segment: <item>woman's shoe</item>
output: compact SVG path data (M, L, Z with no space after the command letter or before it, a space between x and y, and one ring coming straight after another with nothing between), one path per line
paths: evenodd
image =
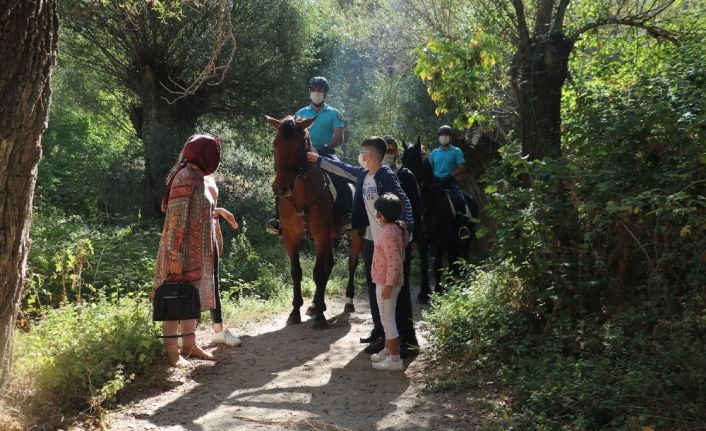
M218 332L215 332L213 336L213 342L216 343L225 344L229 346L241 347L242 343L238 336L232 333L229 329L226 328Z
M205 351L198 346L196 344L190 348L181 348L181 354L186 358L191 358L191 357L204 360L212 361L216 360L215 356Z

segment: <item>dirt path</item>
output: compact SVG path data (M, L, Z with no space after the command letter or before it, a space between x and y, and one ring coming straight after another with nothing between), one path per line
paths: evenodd
M216 354L218 361L215 365L204 361L191 361L196 367L189 371L177 371L174 376L175 387L152 397L142 399L111 416L111 431L133 430L377 430L469 430L477 428L466 416L445 409L443 398L437 395L421 395L425 357L421 356L411 361L404 373L374 371L358 340L372 327L367 301L356 299L356 313L343 314L343 301L329 299L327 316L337 318L330 330L314 331L307 320L302 325L285 326L286 314L277 314L268 319L237 329L243 335L243 348L212 347L208 349ZM199 344L209 342L210 330L198 333ZM419 339L423 349L427 345L421 333Z

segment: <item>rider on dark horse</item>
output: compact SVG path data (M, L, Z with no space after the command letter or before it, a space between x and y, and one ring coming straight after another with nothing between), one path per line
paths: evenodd
M453 133L453 129L447 125L443 125L438 129L439 141L440 146L432 151L428 158L433 170L433 174L437 183L448 192L452 202L453 210L457 215L460 225L464 225L471 218L472 198L468 193L462 190L455 177L467 170L466 169L465 159L461 149L451 144ZM470 230L462 227L459 231L459 237L464 240L470 237Z
M314 122L308 129L311 144L321 157L339 160L335 154L335 148L343 143L343 136L345 125L340 112L324 102L330 87L328 81L323 77L316 76L310 79L308 85L311 103L297 111L295 116L304 119L315 118ZM335 211L342 216L342 228L347 231L350 227L350 213L352 205L352 194L346 181L336 176L330 176L336 192L336 199L334 203ZM269 221L267 227L267 233L279 236L281 232L281 226L278 213L274 218Z

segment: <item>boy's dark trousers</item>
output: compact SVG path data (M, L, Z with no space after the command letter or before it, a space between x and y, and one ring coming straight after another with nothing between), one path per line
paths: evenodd
M412 254L410 245L408 245L405 251L405 260L403 266L404 281L398 297L395 312L395 318L400 338L400 346L404 346L405 342L417 346L417 341L413 322L412 305L409 282L411 267ZM371 275L372 260L374 249L374 245L373 241L364 239L363 255L365 270L365 276L368 292L369 300L373 322L373 333L375 337L384 337L384 331L381 323L376 294L376 285L372 282Z

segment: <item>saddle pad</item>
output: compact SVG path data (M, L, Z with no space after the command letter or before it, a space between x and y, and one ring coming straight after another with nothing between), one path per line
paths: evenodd
M325 172L324 171L324 176L327 183L328 188L333 198L333 201L336 201L337 196L337 192L334 185L329 173Z

